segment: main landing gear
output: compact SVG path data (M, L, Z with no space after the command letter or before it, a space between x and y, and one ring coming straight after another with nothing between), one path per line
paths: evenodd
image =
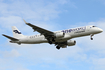
M56 46L56 47L59 51L60 47L60 46Z
M60 49L60 47L57 42L56 44L55 41L54 37L53 37L49 39L47 39L49 44L53 44L53 42L58 50Z
M52 44L52 41L48 41L49 44Z
M52 43L55 42L55 39L53 38L49 39L48 38L48 43L50 44L54 44Z
M91 34L90 38L91 36L91 40L93 40L92 36L94 36L94 34Z
M19 43L16 44L21 45L20 41Z

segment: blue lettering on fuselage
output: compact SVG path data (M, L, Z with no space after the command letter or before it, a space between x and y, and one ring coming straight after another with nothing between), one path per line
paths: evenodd
M13 30L13 32L20 34L22 33L17 30Z
M73 32L77 31L86 30L86 27L79 27L81 28L70 29L66 30L62 30L62 32L67 33Z

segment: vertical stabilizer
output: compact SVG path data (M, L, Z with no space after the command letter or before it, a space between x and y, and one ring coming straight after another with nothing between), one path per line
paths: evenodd
M24 37L24 35L22 35L20 31L14 26L12 26L13 36L15 38L19 38L17 39Z

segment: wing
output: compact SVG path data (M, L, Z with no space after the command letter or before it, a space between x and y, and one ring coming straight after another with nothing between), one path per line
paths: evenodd
M7 38L11 39L13 41L18 41L18 39L8 36L4 34L1 34Z
M30 23L28 23L24 20L25 23L34 29L34 31L36 31L45 36L45 37L49 36L53 36L54 34L54 33L50 31L37 26Z

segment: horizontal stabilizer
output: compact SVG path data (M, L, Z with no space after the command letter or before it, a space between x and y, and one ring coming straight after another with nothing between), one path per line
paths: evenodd
M1 34L7 38L11 39L13 41L18 41L18 39L8 36L4 34Z

